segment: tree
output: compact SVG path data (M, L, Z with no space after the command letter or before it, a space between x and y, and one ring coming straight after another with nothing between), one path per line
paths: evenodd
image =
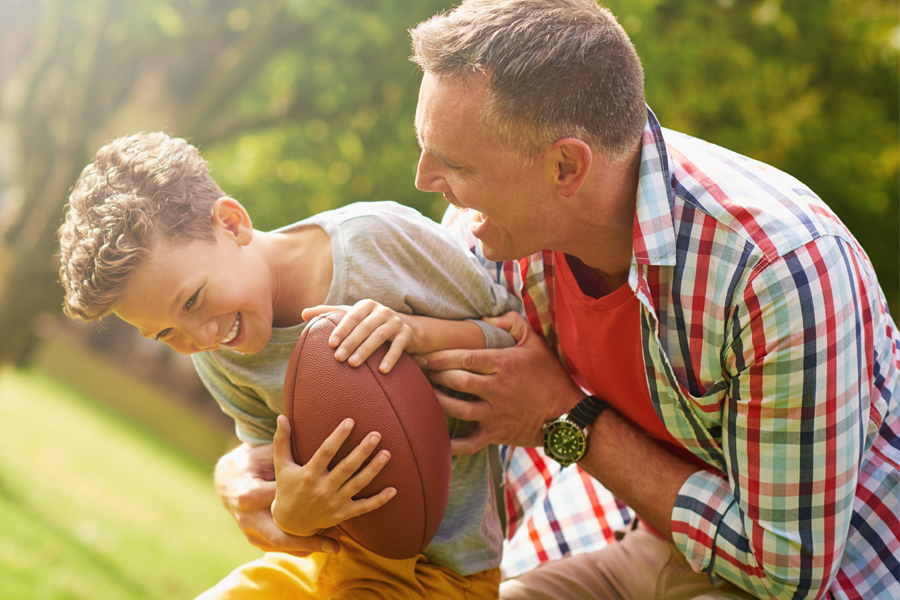
M353 129L369 130L381 117L367 104L378 95L389 114L415 100L399 101L402 91L379 79L386 47L393 62L400 47L399 65L405 63L402 16L415 17L402 2L308 2L284 0L261 0L250 5L239 1L155 0L131 3L102 0L42 0L28 3L0 0L0 83L3 103L0 112L0 157L15 158L0 173L3 204L0 216L0 340L0 362L22 362L33 343L33 319L42 311L58 313L62 294L57 278L55 229L61 221L64 201L79 172L104 140L141 130L161 129L190 139L202 148L249 131L310 131L314 140L331 127L325 119L309 120L316 110L336 115L332 120L347 129L331 140L345 158L329 166L329 179L340 182L349 178L350 163L359 160L362 149ZM334 54L343 61L359 60L351 81L344 83ZM328 89L305 85L302 76L317 76L332 73L316 83ZM297 167L284 163L281 178L288 180ZM371 185L358 177L354 184L361 190ZM425 17L438 7L425 5Z
M212 165L212 173L226 191L248 205L256 226L267 230L352 201L394 199L437 219L447 204L440 195L418 193L412 184L418 152L413 125L419 75L409 61L408 28L453 4L450 0L255 0L142 0L136 3L107 0L0 0L0 341L0 362L22 361L33 339L32 324L41 310L58 315L62 292L57 280L55 232L68 190L100 144L118 135L157 129L192 139ZM608 4L633 39L645 66L647 99L663 124L768 162L800 178L830 204L867 248L895 315L900 301L900 150L898 5L884 0L797 1L609 0Z

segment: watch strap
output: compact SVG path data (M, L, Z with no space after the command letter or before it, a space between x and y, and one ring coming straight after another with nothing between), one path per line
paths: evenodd
M583 429L591 425L604 410L609 407L607 403L593 395L588 395L583 399L572 409L568 415L568 419Z

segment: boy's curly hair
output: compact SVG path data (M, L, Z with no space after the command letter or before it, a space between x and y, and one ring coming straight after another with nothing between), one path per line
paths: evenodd
M214 241L212 207L216 200L225 195L208 173L208 164L199 155L198 150L183 139L170 137L162 132L119 137L101 148L92 162L82 172L69 198L65 221L58 231L61 265L59 275L65 290L64 312L70 317L90 322L109 314L124 295L132 274L157 241L184 243L196 240Z

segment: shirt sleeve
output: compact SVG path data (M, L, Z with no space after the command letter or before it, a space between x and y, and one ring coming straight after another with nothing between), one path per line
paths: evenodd
M368 297L401 312L446 319L471 319L477 323L485 335L487 347L503 347L514 344L513 338L506 332L480 321L481 316L496 316L511 310L521 311L521 303L501 284L492 280L473 255L466 251L444 227L406 207L394 207L395 213L384 218L365 218L348 225L345 254L348 258L348 272L343 300L349 302Z
M712 581L723 578L762 598L822 598L838 570L849 528L865 436L871 388L864 374L872 372L872 333L869 291L875 279L861 269L862 262L844 242L831 237L820 239L756 269L734 309L729 344L721 358L731 381L722 414L721 437L727 473L697 472L680 489L672 517L673 538L695 570L708 572Z

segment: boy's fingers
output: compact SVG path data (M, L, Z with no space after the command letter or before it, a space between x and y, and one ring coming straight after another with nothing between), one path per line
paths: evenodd
M396 488L390 487L383 490L375 496L355 501L352 502L345 520L367 513L379 508L385 504L396 495Z
M349 499L356 495L366 487L384 467L390 459L390 453L386 450L382 450L362 469L354 476L341 488L341 492Z
M392 342L388 351L382 360L379 366L379 371L385 374L389 373L390 371L400 358L408 344L408 341L401 340L401 336L397 336Z
M305 466L318 473L324 473L328 471L328 466L333 458L352 431L354 424L353 419L347 418L334 430L316 451Z
M359 366L383 343L387 340L390 335L384 328L365 320L357 326L342 342L335 355L338 360L346 360L352 366Z
M361 324L364 324L366 317L370 314L371 310L368 304L358 303L352 307L341 307L345 313L343 318L335 327L329 339L329 344L333 347L338 347L339 343L342 347L347 347L347 340L353 338L359 338L359 329ZM356 347L359 342L353 343L352 347Z
M284 469L296 464L293 458L291 444L291 429L289 421L285 415L279 415L277 419L277 426L273 441L274 453L274 462L275 472L279 473Z
M329 473L327 477L335 487L335 489L342 487L352 478L366 459L378 445L381 440L381 434L377 432L371 432Z
M308 322L318 316L331 312L342 312L346 313L350 308L349 306L329 305L318 305L318 306L306 308L300 313L303 320Z
M521 315L514 311L510 311L502 315L495 317L484 317L483 320L490 324L505 330L511 334L517 342L522 341L530 327L525 319Z

